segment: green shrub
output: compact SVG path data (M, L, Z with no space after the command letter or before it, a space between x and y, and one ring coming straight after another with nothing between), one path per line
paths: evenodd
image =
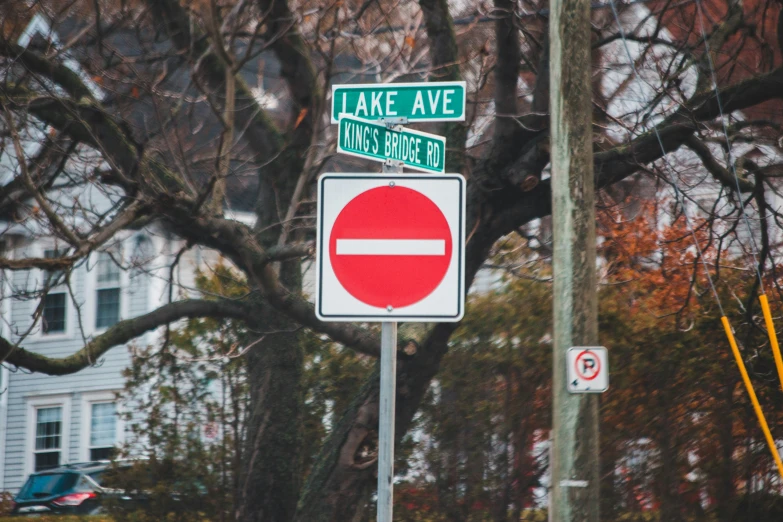
M106 511L117 522L188 522L206 520L223 521L232 519L236 508L234 497L244 461L242 453L249 396L249 389L245 358L237 355L236 348L250 343L246 329L235 321L208 319L189 319L181 328L170 330L160 345L134 348L131 366L125 370L126 385L122 397L128 436L118 455L120 459L145 456L130 467L103 476L104 486L144 497L144 503L127 503L115 500L104 503ZM199 275L197 286L209 295L246 295L247 289L226 266L219 265L211 275Z

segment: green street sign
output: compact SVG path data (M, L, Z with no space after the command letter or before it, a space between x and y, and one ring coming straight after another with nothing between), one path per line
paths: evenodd
M378 84L348 84L332 86L332 108L331 123L338 123L341 114L346 113L356 117L370 119L393 118L407 118L409 122L422 121L465 121L466 84L463 80L456 82L433 82Z
M412 130L398 126L394 129L388 129L385 124L345 115L339 119L337 151L343 153L382 162L389 160L400 161L406 166L417 170L441 173L445 172L445 138L433 134Z

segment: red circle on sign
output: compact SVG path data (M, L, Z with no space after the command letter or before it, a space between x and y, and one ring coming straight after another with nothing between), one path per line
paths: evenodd
M593 352L588 350L584 350L578 354L574 364L575 364L576 368L576 372L580 379L588 381L595 379L599 375L601 367L600 359ZM590 367L594 371L592 375L588 376L582 371L580 371L580 362L585 355L593 355L593 359L592 359L595 363L595 367Z
M451 232L446 218L434 202L419 192L406 187L394 186L382 186L365 191L350 201L337 216L331 231L329 242L329 256L334 273L346 291L363 303L380 308L409 306L424 299L436 289L446 275L452 255Z

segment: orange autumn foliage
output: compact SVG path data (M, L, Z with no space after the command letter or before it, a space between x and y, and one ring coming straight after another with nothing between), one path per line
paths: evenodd
M661 315L693 304L693 287L700 293L709 288L709 282L684 215L679 210L674 214L674 203L660 200L635 202L637 207L630 217L625 207L616 205L598 212L598 234L603 240L599 247L599 255L604 258L603 274L608 284L622 284L633 281L635 290L645 295L644 303L649 312ZM708 222L702 218L690 216L691 225L701 250L713 275L713 267L716 257L714 245L710 243Z

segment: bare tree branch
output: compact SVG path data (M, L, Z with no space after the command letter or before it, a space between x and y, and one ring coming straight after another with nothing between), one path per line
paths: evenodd
M424 16L429 44L429 53L432 64L429 76L430 81L453 81L461 79L459 53L453 20L449 8L449 0L418 0ZM444 126L447 140L446 172L462 172L465 160L465 144L467 136L467 126L456 123L451 123Z
M707 146L699 139L694 135L689 135L684 142L686 146L699 156L705 168L722 184L731 190L735 190L736 184L734 176L728 169L724 167L715 159ZM748 192L754 190L754 184L748 180L743 178L738 178L739 185L742 192Z
M521 57L519 33L515 23L516 14L515 9L517 4L516 0L495 0L495 45L497 49L497 63L495 67L495 99L496 111L498 115L495 126L495 141L502 140L519 127L515 120L517 116L517 103L519 76Z
M120 321L106 331L89 342L81 349L70 356L62 358L48 357L17 346L0 337L0 360L32 371L53 375L64 375L74 373L91 365L110 349L130 341L141 335L158 327L184 318L211 317L230 318L244 320L251 318L253 313L246 303L224 300L182 300L165 305L147 314L131 319Z
M54 62L35 52L0 38L0 54L18 62L31 72L51 80L64 89L69 95L78 100L83 98L93 99L92 93L82 80L79 75L63 64Z

